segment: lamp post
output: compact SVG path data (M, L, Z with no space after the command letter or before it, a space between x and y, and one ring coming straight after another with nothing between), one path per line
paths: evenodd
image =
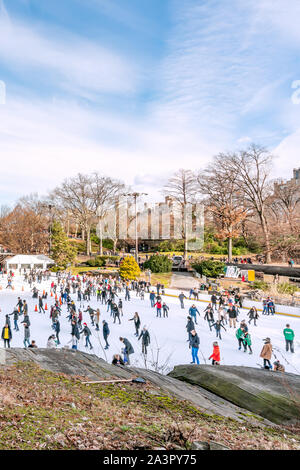
M52 244L52 208L55 207L51 204L48 205L50 218L49 233L49 257L51 256Z
M148 193L142 193L135 192L131 193L124 194L122 195L132 197L134 198L135 208L135 259L138 264L138 240L137 221L137 198L143 195L148 195Z

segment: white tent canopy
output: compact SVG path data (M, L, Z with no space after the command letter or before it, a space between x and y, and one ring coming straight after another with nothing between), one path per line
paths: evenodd
M6 260L5 259L6 271L12 270L29 269L39 269L46 270L50 266L56 264L53 260L48 257L44 255L16 255Z

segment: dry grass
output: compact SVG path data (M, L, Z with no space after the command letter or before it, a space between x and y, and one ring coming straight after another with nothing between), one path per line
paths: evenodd
M189 403L165 395L152 385L123 384L86 386L80 383L79 379L49 372L31 364L21 364L0 370L1 395L0 410L0 449L151 449L162 446L168 449L188 448L193 440L213 440L224 444L233 449L299 449L300 439L295 430L279 429L263 429L259 420L256 425L242 424L231 419L208 415Z

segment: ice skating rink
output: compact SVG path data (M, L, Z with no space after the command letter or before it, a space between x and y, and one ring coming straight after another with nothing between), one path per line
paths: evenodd
M212 344L216 339L216 330L210 331L203 312L208 303L189 300L185 300L185 309L180 308L180 301L176 298L163 296L162 300L170 307L168 318L156 318L156 309L150 306L149 294L145 292L145 300L139 300L132 291L130 301L124 301L125 293L119 294L123 302L123 314L120 326L118 322L114 324L106 305L96 301L96 297L91 296L91 302L77 302L77 294L71 294L71 298L75 301L77 309L81 307L82 312L89 305L93 308L100 308L100 329L98 333L92 325L88 312L83 313L83 322L87 323L92 333L90 339L94 350L85 349L85 341L82 334L78 350L92 353L110 362L114 353L121 353L122 344L119 340L120 336L126 337L133 345L135 352L131 357L131 365L145 367L145 359L141 352L142 346L135 336L134 322L129 320L135 312L139 313L141 320L141 327L146 326L150 332L151 341L146 359L147 367L154 369L158 367L161 372L166 373L178 364L187 364L191 362L191 355L187 340L188 336L186 330L187 317L190 306L195 303L201 315L197 320L196 330L200 338L199 360L201 364L210 363L208 359L212 352ZM248 329L251 335L253 355L238 350L238 342L235 335L236 330L225 325L227 331L221 330L222 340L218 339L221 355L221 365L236 365L252 367L259 367L263 361L259 356L263 345L263 338L270 337L276 356L285 367L287 372L300 373L300 319L281 315L269 316L263 316L260 311L256 327L251 321ZM31 335L30 340L35 340L38 347L42 348L46 347L48 337L53 333L51 326L50 307L54 302L54 297L50 297L50 285L55 276L49 281L34 284L42 294L45 289L48 293L47 305L48 309L45 314L33 311L39 300L33 298L29 285L23 281L23 277L15 274L13 284L14 290L6 289L7 280L6 276L0 277L0 306L1 310L0 317L1 333L5 320L5 315L11 313L16 305L18 296L27 301L29 315L31 323L30 329ZM61 330L60 335L61 347L67 346L71 348L71 326L68 320L67 305L62 305L62 313L59 318ZM19 320L19 332L14 331L13 316L10 316L12 333L11 347L23 347L24 329L21 323L23 316ZM295 353L286 352L283 330L288 322L295 333L294 343ZM110 346L109 350L103 351L104 342L102 332L102 323L104 319L108 322L110 330L109 342ZM249 307L241 310L238 319L238 323L244 319L248 322L248 315ZM283 306L277 309L282 312L291 310ZM166 291L174 295L179 291ZM1 348L4 342L0 340ZM272 357L272 364L276 358ZM57 291L59 297L59 287Z

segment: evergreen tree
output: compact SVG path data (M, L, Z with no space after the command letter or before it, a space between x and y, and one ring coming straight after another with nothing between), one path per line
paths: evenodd
M120 271L120 276L124 279L134 280L135 279L140 275L140 269L134 258L132 256L128 256L124 258L124 259L121 263L119 273Z
M52 225L51 250L51 255L56 264L61 267L66 268L69 263L72 264L76 257L77 253L77 249L70 243L66 234L63 229L62 225L58 221L54 221Z

